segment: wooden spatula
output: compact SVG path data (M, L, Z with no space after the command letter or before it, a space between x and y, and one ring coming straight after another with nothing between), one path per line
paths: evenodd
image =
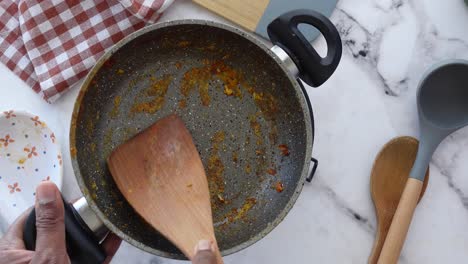
M194 249L199 240L213 240L217 253L217 264L223 264L215 239L207 178L200 157L189 132L180 118L174 114L160 120L150 127L114 150L107 161L111 173L118 187L127 200L144 219L179 248L191 261L194 257Z
M267 30L267 25L277 17L289 11L300 9L311 9L329 17L336 6L337 0L252 0L192 0L196 3L230 20L240 26L248 30L256 33L264 37L268 38ZM318 36L318 31L306 30L305 35L310 42Z
M369 264L376 264L379 258L386 237L407 181L409 173L415 160L418 149L418 140L412 137L405 136L395 138L388 142L380 151L375 160L371 175L370 181L371 195L375 206L377 218L377 230L373 248L368 261ZM421 199L427 186L429 178L429 169L427 169L422 192L419 199Z

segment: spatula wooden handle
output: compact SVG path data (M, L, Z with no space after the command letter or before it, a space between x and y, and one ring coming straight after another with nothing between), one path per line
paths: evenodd
M416 207L423 187L423 182L409 177L394 216L379 259L378 264L396 264L399 258L400 254L402 248Z

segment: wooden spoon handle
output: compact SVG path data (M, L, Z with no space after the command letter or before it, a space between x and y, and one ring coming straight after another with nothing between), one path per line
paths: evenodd
M396 264L399 258L400 254L402 248L416 207L418 202L423 185L423 182L409 177L401 197L389 231L384 243L383 249L379 258L378 264Z

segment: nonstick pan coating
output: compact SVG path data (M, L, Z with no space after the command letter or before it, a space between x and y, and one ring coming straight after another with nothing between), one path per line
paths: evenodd
M120 43L102 58L88 76L79 95L72 120L70 145L74 170L81 189L91 207L111 230L132 244L153 254L174 258L183 258L182 254L169 242L143 220L126 201L118 189L107 168L106 159L114 148L163 117L175 113L182 118L193 137L203 161L210 185L216 235L221 250L224 255L235 252L257 241L268 233L283 219L294 203L302 188L309 166L312 137L311 118L300 87L294 77L288 74L284 65L260 42L242 31L212 22L185 20L154 25L132 35ZM146 201L153 204L159 201Z

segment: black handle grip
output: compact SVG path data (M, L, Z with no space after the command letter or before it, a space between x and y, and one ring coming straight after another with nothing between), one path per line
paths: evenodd
M72 264L102 264L106 257L106 255L101 245L93 233L84 222L71 204L64 201L65 215L66 242L67 252ZM35 250L36 242L36 214L34 208L25 222L23 238L27 250Z
M312 169L309 175L306 179L306 181L310 183L312 181L318 166L318 160L312 157L311 160L311 161L313 164L313 165Z
M285 13L270 23L267 29L270 40L276 45L284 49L293 60L299 69L299 77L305 82L311 86L316 87L324 83L333 73L337 67L340 61L342 53L342 44L340 36L336 28L327 17L313 10L300 9ZM326 57L322 58L312 46L298 28L298 24L307 24L316 27L323 35L326 40L328 49Z

